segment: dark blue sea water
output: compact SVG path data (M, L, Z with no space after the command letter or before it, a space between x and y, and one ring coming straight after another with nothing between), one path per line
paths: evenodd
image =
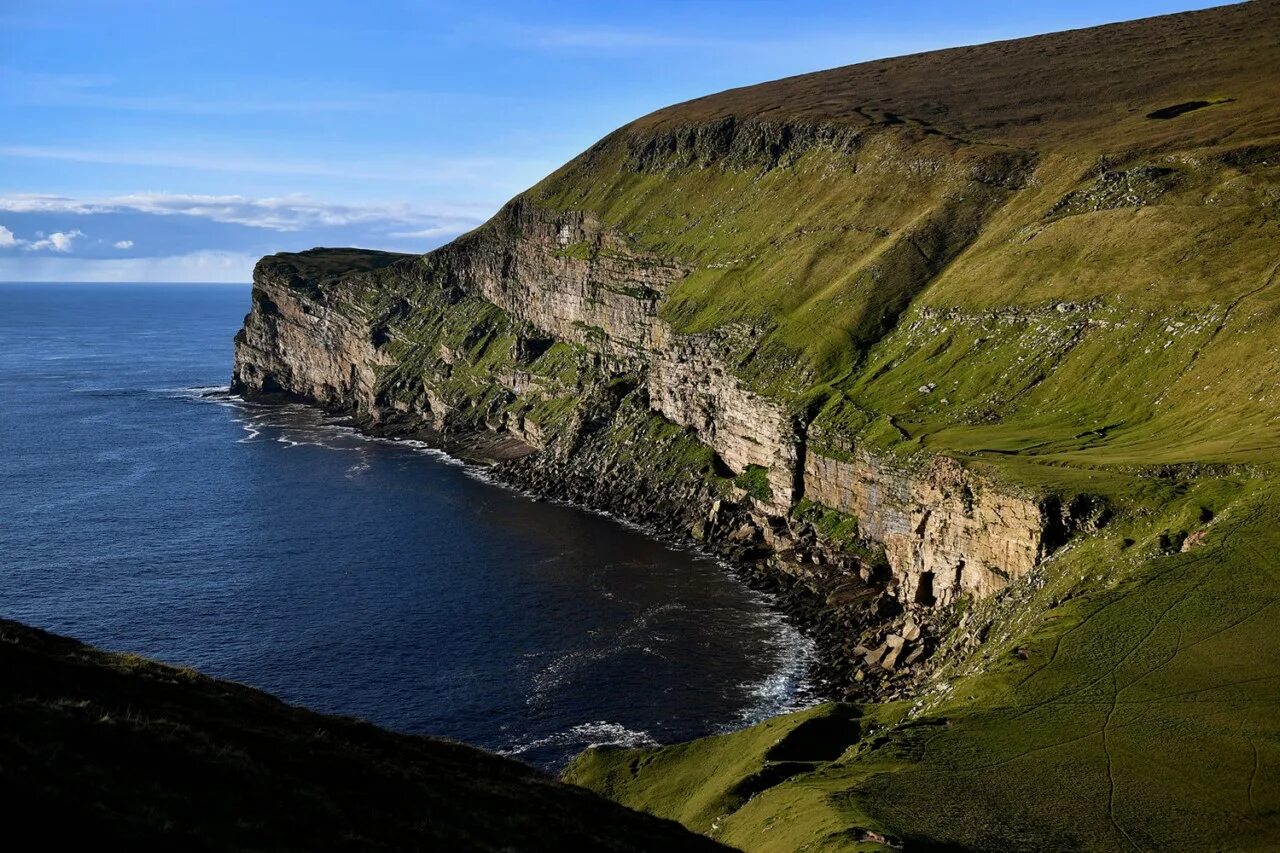
M399 730L448 736L554 768L588 744L670 742L734 727L804 702L807 645L782 619L711 560L664 546L615 521L574 508L531 500L484 481L483 473L422 447L366 439L307 406L269 407L204 396L230 376L232 338L250 301L248 286L0 284L0 615L118 650L136 652L250 684L319 710L357 715Z

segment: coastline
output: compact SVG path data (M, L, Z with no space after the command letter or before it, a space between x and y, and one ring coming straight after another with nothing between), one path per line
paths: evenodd
M423 452L444 463L461 468L468 477L531 501L552 503L607 519L662 545L711 561L761 602L771 623L768 632L777 649L776 664L765 679L750 685L755 701L739 710L736 720L718 725L711 733L732 731L755 724L776 715L802 710L836 697L824 688L817 676L818 647L808 627L764 575L751 572L741 563L672 527L664 528L548 490L540 490L513 477L508 466L539 452L511 436L482 431L446 435L435 430L403 421L389 424L374 424L333 406L324 406L288 393L255 394L232 391L229 386L186 389L195 398L233 407L245 404L272 407L302 406L337 418L330 425L370 440ZM500 754L517 756L529 746L514 746ZM604 741L590 746L637 745ZM623 732L629 737L647 733Z
M814 701L762 711L759 719L826 701L870 701L905 698L923 676L917 669L886 670L881 682L857 678L865 633L887 634L914 618L923 647L932 653L937 627L919 613L908 617L882 584L865 582L849 577L848 554L826 547L808 522L793 522L792 537L810 544L809 555L778 553L770 543L772 531L761 530L747 508L723 504L703 528L703 537L693 536L682 508L661 503L631 503L627 494L605 488L584 488L582 481L549 454L536 450L513 435L484 430L443 433L407 416L379 421L285 392L265 393L227 387L201 396L268 405L300 404L342 419L337 423L371 439L419 446L468 467L468 475L536 501L549 501L606 517L663 544L713 559L729 574L767 602L810 646L800 653L805 672L799 679ZM801 556L808 556L810 562L802 567Z

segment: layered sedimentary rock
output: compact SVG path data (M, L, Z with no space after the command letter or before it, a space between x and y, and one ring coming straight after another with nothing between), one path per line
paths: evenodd
M488 234L465 239L426 259L386 254L363 256L361 268L328 275L329 253L263 259L255 278L254 304L237 342L233 386L240 392L284 392L354 413L374 425L397 421L436 430L485 429L508 433L559 458L568 470L591 418L615 419L616 399L591 415L588 401L626 375L656 417L681 428L710 449L730 495L746 501L757 525L769 530L769 517L786 516L800 495L856 519L861 541L883 547L901 601L927 607L949 603L962 594L987 596L1024 574L1048 552L1050 517L1038 501L1004 491L942 457L916 468L888 463L865 451L842 459L805 449L804 422L780 402L753 390L730 369L727 358L754 331L742 328L695 335L677 334L654 310L663 289L682 274L680 268L628 252L625 241L577 217L555 217L513 205L504 242ZM573 344L577 362L571 377L546 373L543 353L557 342ZM754 468L762 472L762 488L750 496L729 483ZM435 315L429 334L413 320L423 314ZM707 513L707 505L684 507L691 519ZM646 466L643 447L632 467ZM588 246L564 255L565 246Z
M345 406L357 411L370 411L376 380L376 369L389 363L373 342L371 328L361 313L313 301L284 282L271 281L271 272L266 270L255 288L253 309L236 344L237 355L232 383L238 388L269 392L287 392L327 406Z
M752 465L765 469L769 490L760 500L771 511L784 513L791 505L796 484L798 449L797 426L785 407L749 389L727 369L721 344L708 336L680 336L668 333L659 337L660 346L653 352L648 377L650 399L655 410L675 423L692 428L703 441L714 448L730 471L740 474Z
M996 488L946 457L935 457L920 472L892 466L861 452L842 460L810 452L805 459L804 484L806 497L832 507L857 519L862 536L883 544L904 601L927 606L950 603L963 593L985 598L1031 570L1048 551L1054 519L1044 503Z
M437 253L440 268L465 288L556 339L579 343L620 362L645 358L654 346L663 324L657 320L657 304L670 284L688 272L687 268L670 260L635 250L624 236L609 229L592 216L578 211L558 212L544 210L520 199L507 206L487 229L469 235Z

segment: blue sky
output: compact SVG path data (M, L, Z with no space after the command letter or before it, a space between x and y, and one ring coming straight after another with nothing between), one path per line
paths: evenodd
M1071 2L815 2L796 0L499 3L407 2L217 2L213 0L0 0L0 280L247 281L254 261L263 254L332 244L424 252L477 225L505 201L617 126L667 104L732 87L859 61L1216 5L1188 0L1075 0Z

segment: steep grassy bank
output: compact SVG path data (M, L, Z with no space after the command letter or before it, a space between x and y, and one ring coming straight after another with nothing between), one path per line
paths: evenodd
M667 822L637 814L584 791L554 781L522 764L455 743L392 733L353 719L322 715L287 705L260 691L127 655L114 654L0 619L0 785L10 839L51 848L84 843L106 848L227 850L406 849L435 850L715 850L724 848Z
M533 451L500 474L542 492L582 501L707 542L787 591L822 640L833 695L898 702L847 709L800 758L771 755L776 734L807 716L720 740L650 752L589 754L570 771L574 780L752 850L880 843L866 832L977 849L1259 847L1280 838L1275 799L1276 639L1266 621L1276 594L1273 552L1280 418L1280 3L1261 1L1195 13L853 66L714 95L659 111L616 131L509 204L482 228L423 258L311 253L265 258L256 274L255 307L237 344L237 390L284 391L352 412L374 430L487 431L516 438Z

